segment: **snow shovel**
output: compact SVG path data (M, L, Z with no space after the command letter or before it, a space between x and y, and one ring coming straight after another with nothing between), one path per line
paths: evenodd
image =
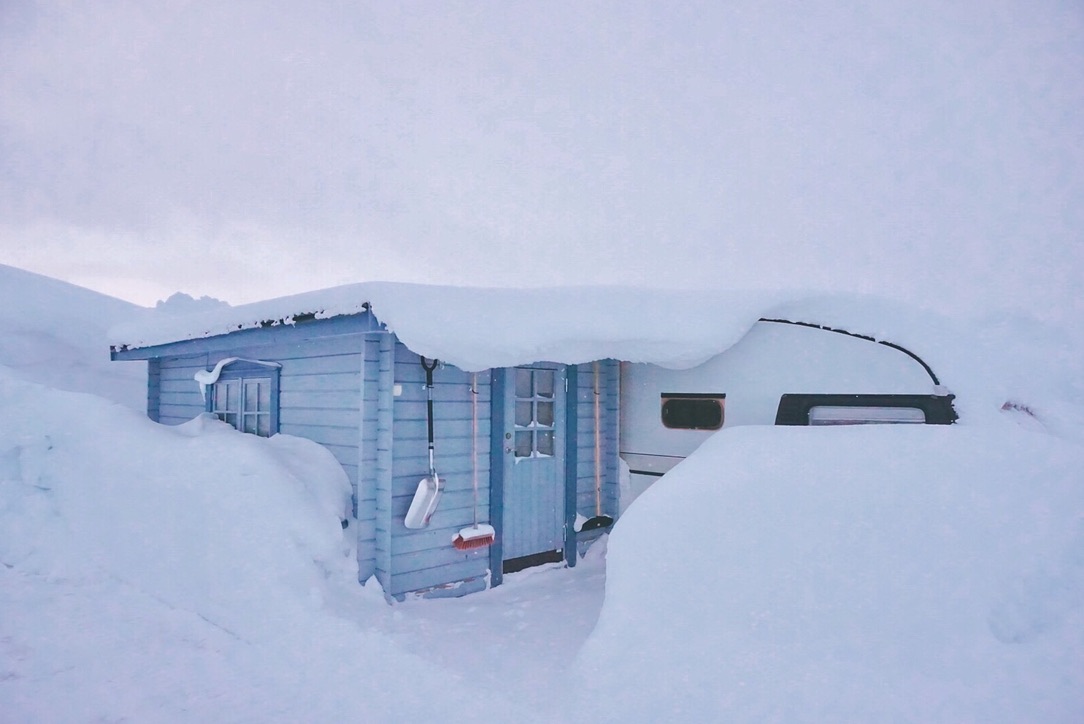
M429 475L420 481L410 506L404 520L404 526L409 529L419 529L427 527L440 499L444 486L435 469L434 454L434 419L432 394L433 386L433 373L439 361L434 359L431 365L427 364L426 359L422 356L421 364L426 373Z

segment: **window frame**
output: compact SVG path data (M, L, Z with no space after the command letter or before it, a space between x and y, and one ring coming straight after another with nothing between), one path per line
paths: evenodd
M224 366L215 382L211 383L206 398L206 412L211 413L244 434L254 434L261 437L270 437L279 433L279 406L281 365L276 362L238 359ZM268 432L266 436L260 435L258 421L256 432L246 432L244 428L246 386L246 382L252 382L258 380L269 380ZM237 426L222 418L226 411L218 409L219 384L237 382L240 391L237 412ZM257 415L257 420L262 411L246 413Z
M814 407L847 408L909 408L921 410L925 418L924 423L913 422L903 423L868 421L838 424L953 424L958 418L952 403L954 395L872 394L821 394L789 393L781 396L775 421L775 425L811 426L810 413Z
M552 458L556 456L557 446L557 421L558 369L546 367L515 367L513 371L513 446L513 457L516 462L538 458ZM520 381L523 374L529 378L530 389L528 395L521 394ZM536 380L549 377L549 394L541 390ZM543 423L539 409L548 409L549 424ZM523 416L521 412L529 409L529 416ZM520 424L522 417L528 424ZM524 446L523 441L529 442L529 446Z
M660 420L665 429L696 431L715 431L721 429L725 423L725 393L671 393L665 392L660 394ZM718 412L718 423L709 425L691 425L675 424L674 403L710 403L714 402ZM672 411L668 416L668 409Z

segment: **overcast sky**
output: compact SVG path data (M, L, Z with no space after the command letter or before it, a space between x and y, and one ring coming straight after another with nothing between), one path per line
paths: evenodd
M882 2L419 2L40 2L0 0L0 261L148 304L179 290L237 303L356 281L379 279L506 286L596 283L705 287L791 286L873 292L933 306L978 310L1002 302L1039 313L1084 310L1084 6L1078 1L1006 0Z

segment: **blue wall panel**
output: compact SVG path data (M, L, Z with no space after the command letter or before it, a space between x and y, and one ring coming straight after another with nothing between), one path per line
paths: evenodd
M458 561L441 560L437 566L397 574L396 583L400 591L397 595L401 597L403 593L416 592L432 593L436 598L441 595L440 587L444 586L464 592L477 590L471 583L483 580L488 566L486 562L488 555L484 548L468 552L461 552L453 550L463 559Z
M155 358L147 361L148 382L147 389L146 407L148 419L158 423L160 417L161 364L159 359Z
M394 596L468 579L484 577L488 569L488 554L485 550L465 552L456 550L450 543L459 530L473 524L475 509L473 484L471 375L451 366L439 366L433 374L435 468L446 486L439 506L428 527L417 531L404 528L403 519L420 481L429 474L425 374L418 356L397 343L394 383L400 391L393 401L395 451L392 462L388 533L391 537L391 584L386 590ZM477 507L479 522L488 523L490 382L490 373L478 373L477 473L479 490Z
M374 524L375 540L375 574L385 592L386 598L391 596L390 590L392 566L391 554L392 544L392 532L391 515L392 495L391 484L394 449L393 430L394 383L395 365L395 340L391 334L384 334L379 337L377 372L378 376L377 395L375 495L376 505Z
M618 467L617 438L618 433L619 365L613 359L599 362L601 475L602 485L602 514L617 517ZM592 364L579 365L578 381L579 399L578 422L577 512L590 519L596 514L594 391L594 376Z
M363 430L361 405L363 381L362 334L349 334L304 341L276 341L276 335L238 336L236 341L257 340L271 342L260 346L229 347L220 339L215 340L213 351L186 357L165 358L158 362L158 419L165 424L180 424L193 418L206 408L199 387L192 377L196 371L211 369L221 358L234 357L280 362L279 432L306 438L324 445L340 463L350 482L357 502L364 441L358 433ZM359 566L372 568L371 562L362 562L362 543L366 543L371 556L374 525L371 501L367 510L363 505L359 528ZM198 349L200 340L188 344L187 349Z
M620 484L619 452L620 444L620 363L615 360L606 360L602 365L606 372L605 399L602 413L606 430L603 440L604 477L603 492L603 512L616 519L619 510Z
M344 467L351 480L355 500L357 495L357 472L359 463L357 431L361 421L361 335L343 335L317 340L310 340L302 344L287 342L256 347L233 349L210 354L208 362L213 365L220 359L233 356L276 362L280 363L279 432L309 439L324 445Z
M356 498L358 527L357 536L358 579L363 583L376 574L376 515L378 398L380 354L380 337L385 335L367 334L362 339L362 363L360 383L360 396L362 400L360 427L356 432L358 443L357 494Z
M472 425L471 375L451 366L440 366L434 373L435 464L446 489L429 527L416 531L406 529L402 522L420 480L429 474L425 374L418 357L387 332L361 332L315 339L312 327L303 340L296 330L284 335L242 335L237 340L268 343L232 348L219 338L202 351L198 339L182 347L193 354L154 360L149 367L148 413L155 409L160 420L170 425L185 422L204 410L204 402L192 375L229 356L280 362L279 431L320 442L339 460L352 483L356 502L359 579L376 575L388 597L400 598L412 592L439 595L477 590L490 570L490 550L457 551L450 543L456 532L472 524L477 510L479 523L490 522L491 400L493 374L478 373L477 428ZM568 473L575 478L574 494L577 512L590 518L595 512L593 381L591 364L577 367L569 402L575 400L574 417L576 458L568 460ZM617 514L618 364L608 361L601 363L603 513ZM477 470L477 498L472 484Z
M193 376L197 371L207 369L207 354L195 355L197 356L178 358L166 358L159 361L158 368L158 422L169 425L176 425L189 421L203 412L206 407L200 389Z

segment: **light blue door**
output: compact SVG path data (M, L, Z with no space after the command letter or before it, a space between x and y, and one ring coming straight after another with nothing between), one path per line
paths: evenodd
M506 391L506 421L504 455L505 471L503 529L503 556L504 560L564 549L564 455L565 369L554 366L535 365L513 369Z

